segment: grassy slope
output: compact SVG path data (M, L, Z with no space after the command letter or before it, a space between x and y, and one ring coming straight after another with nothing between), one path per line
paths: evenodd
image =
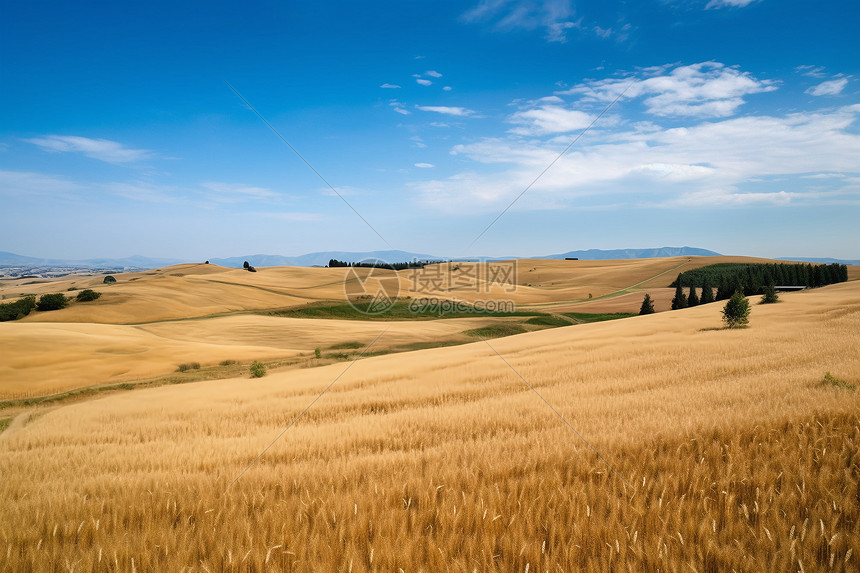
M82 570L260 569L326 571L441 571L603 570L722 571L855 571L860 550L860 430L858 393L823 381L825 372L850 384L860 380L860 282L782 296L782 304L753 307L750 329L721 331L717 306L531 333L462 346L371 358L355 363L273 374L260 380L237 379L144 390L60 408L0 436L0 504L5 508L0 535L8 543L7 566L13 570L43 570L68 561ZM335 379L335 386L245 474L245 467ZM598 458L518 376L523 376L604 458Z

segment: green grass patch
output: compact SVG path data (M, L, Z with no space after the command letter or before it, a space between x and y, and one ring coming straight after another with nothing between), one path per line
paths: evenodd
M427 341L415 342L399 345L391 349L394 352L404 352L451 346L461 345L469 342L470 341L458 340L441 340L437 341Z
M856 386L843 380L837 378L831 375L830 372L826 372L823 379L823 384L825 385L843 389L852 391L856 390Z
M483 338L483 339L504 337L523 333L528 331L520 324L516 323L501 323L464 331L464 334L469 336Z
M400 320L429 320L443 318L466 318L478 316L504 317L535 316L543 314L538 312L519 311L509 312L499 312L489 311L473 307L461 301L456 304L444 305L418 305L415 301L403 300L398 300L388 310L374 315L365 311L370 308L371 302L357 302L353 305L345 302L314 303L306 306L265 312L265 315L292 318L332 319L349 320L379 320L383 321ZM454 310L445 310L451 306Z
M561 317L550 315L534 316L525 321L525 324L552 327L558 327L569 326L573 323Z
M2 418L4 419L0 419L0 433L1 433L7 429L11 423L12 419L13 418Z
M342 360L346 360L350 359L353 355L346 353L330 353L323 356L326 358L340 361Z
M567 313L561 313L582 323L590 323L629 318L638 315L635 313L580 313L571 312Z
M365 345L364 343L356 341L350 341L346 342L340 343L330 346L329 349L335 350L350 349L359 349L364 347Z

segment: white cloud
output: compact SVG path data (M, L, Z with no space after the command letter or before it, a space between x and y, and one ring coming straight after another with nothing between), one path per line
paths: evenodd
M437 71L433 70L431 70L424 73L427 75L436 78L441 78L442 74Z
M394 84L384 83L380 86L380 88L389 89L397 89L402 88L400 87L402 86Z
M821 66L805 65L800 65L795 68L795 71L809 77L822 78L826 77L825 68Z
M474 111L463 107L439 106L425 106L415 105L416 108L422 111L432 112L449 115L461 117L469 116L475 113Z
M414 166L420 168L425 169L430 168L434 168L435 166L434 164L422 162L418 162L420 163L415 163Z
M278 193L269 189L238 183L210 182L204 182L200 186L211 192L208 197L219 202L233 203L250 200L270 200L279 197Z
M470 23L479 22L491 22L497 30L505 32L516 29L534 30L539 29L544 30L547 41L554 42L565 42L567 38L567 32L571 29L580 28L580 22L571 20L574 12L571 0L481 0L479 4L461 16L462 20Z
M592 115L579 111L566 109L555 105L547 105L513 114L509 121L519 125L510 132L525 135L542 135L556 133L563 133L586 128L593 120Z
M840 78L823 82L811 88L807 89L805 93L815 96L838 95L841 93L848 83L848 78Z
M397 100L390 100L389 104L393 109L394 111L403 115L409 115L411 112L403 108L402 104Z
M706 9L717 9L725 7L744 7L752 3L757 0L710 0L710 2L706 5Z
M445 86L441 89L443 89L443 91L451 91L452 89L452 87L450 86Z
M138 161L151 157L152 153L148 150L142 149L132 149L124 147L121 143L105 139L95 139L77 136L47 135L43 137L24 140L36 145L49 152L75 152L82 153L88 157L113 164L126 163Z
M544 205L570 204L579 198L604 195L628 195L631 201L655 205L719 206L777 204L834 204L847 201L854 205L860 197L856 182L859 172L856 159L860 154L860 137L855 128L860 118L860 104L831 111L799 113L782 116L754 116L702 122L685 127L668 129L646 123L641 130L631 126L627 131L596 134L597 141L575 147L548 170L516 207L537 209ZM487 167L467 170L446 179L418 182L411 185L421 203L442 210L455 209L499 210L533 181L558 155L563 148L556 139L547 142L512 137L484 139L474 143L454 146L451 153Z
M424 86L428 86L432 85L432 81L426 79L420 78L419 78L415 81L419 84Z
M795 200L803 200L808 198L807 194L801 193L781 191L775 192L738 192L733 189L709 189L685 194L674 200L667 202L667 205L673 205L699 207L718 206L745 206L766 204L771 205L786 205Z
M775 82L767 80L758 80L750 75L718 62L704 62L691 65L676 67L667 73L668 67L652 68L643 72L651 77L640 79L636 78L606 79L582 84L557 94L562 95L581 95L585 100L612 101L623 93L626 98L642 97L649 112L655 115L664 116L725 117L733 115L745 101L743 96L776 90Z

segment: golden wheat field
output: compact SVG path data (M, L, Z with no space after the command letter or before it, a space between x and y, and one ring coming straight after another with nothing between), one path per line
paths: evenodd
M122 275L116 285L103 285L101 276L74 276L58 279L24 279L0 281L0 297L11 300L24 295L96 288L103 295L96 303L74 304L56 312L32 313L21 321L0 323L0 345L8 356L0 364L0 400L50 395L88 386L123 383L166 376L187 362L214 368L223 361L246 363L256 360L301 364L319 348L323 350L347 343L368 343L376 335L376 324L362 321L291 319L264 315L270 309L291 308L328 301L344 300L355 279L343 268L268 268L256 273L204 264L190 264ZM638 312L644 290L651 293L658 311L668 310L674 290L665 286L681 271L716 262L759 262L747 257L678 257L674 258L615 261L526 260L498 263L512 284L492 283L480 264L432 265L420 272L383 273L381 278L394 277L399 284L398 296L414 298L512 301L518 308L549 312ZM462 333L501 320L496 318L465 318L427 322L401 321L394 323L374 347L380 351L399 350L409 346L443 342L456 344L474 339ZM368 269L357 269L358 274L367 276Z
M860 565L860 351L860 280L781 296L780 304L753 307L748 329L721 329L719 303L647 316L544 330L457 346L369 357L312 368L273 370L263 378L238 377L130 391L22 411L0 437L0 571L286 571L487 572L664 571L668 572L857 571ZM313 334L323 321L306 320L309 334L294 333L295 343L265 339L259 316L231 314L191 322L186 295L152 315L123 321L110 305L76 341L104 332L97 344L149 348L169 362L193 347L228 346L235 331L236 353L307 351L317 336L358 339L373 348L388 337L447 336L455 319L412 323L372 321L330 326L329 334ZM520 278L522 305L595 305L635 293L637 308L644 289L664 288L685 261L662 261L613 278L610 263L603 283L547 266L540 281ZM84 329L78 309L57 312L59 320L28 319L7 325L21 328ZM252 308L269 300L239 304L202 278L211 315ZM256 288L225 286L279 299L294 292L260 271ZM117 366L116 353L91 353L84 342L77 350L93 369L103 360ZM133 305L134 288L148 293L144 277L117 295L114 305ZM320 285L336 280L331 269L302 270ZM36 336L14 352L37 362ZM5 386L24 366L0 372ZM602 301L583 298L583 288L597 297L619 293ZM123 340L127 328L139 338ZM167 286L157 296L171 298Z

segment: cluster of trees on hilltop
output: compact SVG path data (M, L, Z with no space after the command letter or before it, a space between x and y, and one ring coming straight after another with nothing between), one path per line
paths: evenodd
M391 263L387 263L382 261L370 262L357 262L357 263L341 261L334 259L330 259L328 266L329 268L340 267L380 268L388 269L398 271L408 269L415 269L419 268L423 269L426 265L441 263L445 261L433 261L429 260L425 261L418 261Z
M766 264L750 263L719 263L680 273L678 278L669 285L673 287L690 287L706 289L717 288L716 300L727 300L737 291L741 291L746 296L761 294L769 285L788 286L801 286L814 288L847 281L847 266L838 264L807 264L773 263Z

